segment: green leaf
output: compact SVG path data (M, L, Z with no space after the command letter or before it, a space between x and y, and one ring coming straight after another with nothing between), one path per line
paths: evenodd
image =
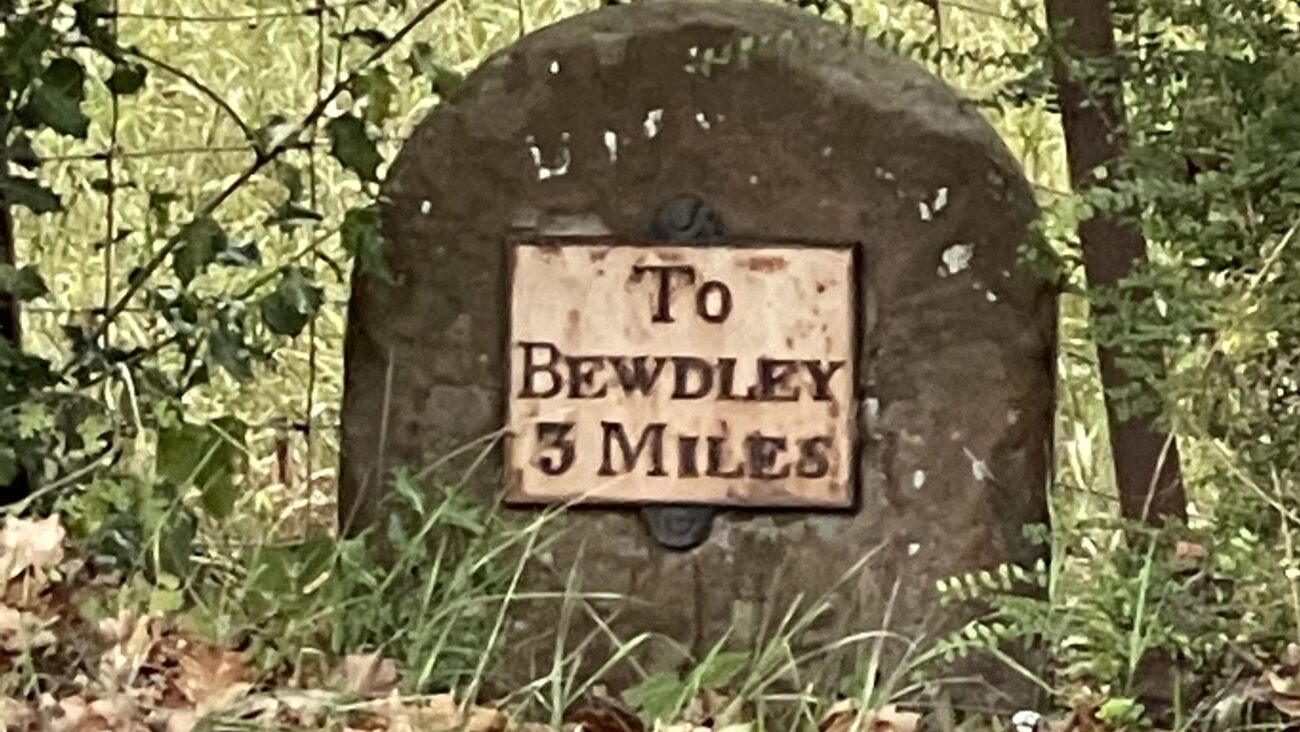
M7 155L9 161L28 170L36 170L40 165L40 158L33 147L29 136L25 133L19 132L15 136L8 148Z
M374 140L370 138L363 120L351 114L348 114L328 121L327 132L331 142L331 152L342 165L358 174L365 181L378 182L377 170L382 161Z
M48 287L34 265L27 265L17 269L14 265L0 264L0 293L5 293L20 302L28 301L43 296L49 292Z
M361 75L353 83L353 92L356 97L365 100L364 118L374 124L382 124L390 116L393 100L399 92L387 69L379 67Z
M222 518L230 515L236 499L234 477L243 470L245 462L243 447L247 426L233 417L224 417L206 425L197 425L186 423L160 431L155 468L159 476L177 485L186 486L192 485L199 489L204 508L215 517Z
M84 89L85 73L80 63L70 58L56 58L51 61L30 93L27 104L19 114L29 127L43 125L62 134L78 138L85 138L88 130L89 119L81 109L85 93Z
M652 674L638 684L624 691L622 695L625 702L640 713L643 719L652 725L655 721L668 719L677 712L686 688L684 683L674 673L665 671Z
M212 362L220 366L239 381L250 381L253 377L249 350L244 342L242 330L236 324L232 324L223 319L209 332L208 354Z
M411 54L407 59L407 63L416 75L425 77L430 82L432 91L440 96L445 97L455 93L463 81L463 75L437 61L436 55L431 44L427 42L415 43Z
M376 47L388 42L389 38L386 34L377 29L369 28L361 28L348 31L340 36L343 41L356 39L371 47Z
M357 261L363 272L377 276L387 281L393 280L384 255L385 241L382 231L380 210L378 206L372 205L365 208L348 210L340 229L340 235L343 247Z
M34 179L18 176L2 176L0 180L0 199L6 203L24 206L36 214L41 214L61 210L62 204L60 197L50 189Z
M11 23L6 28L5 38L0 39L0 77L13 89L20 90L26 87L39 72L41 67L41 59L52 43L54 36L50 25L40 20L33 14Z
M177 510L170 512L165 521L159 528L158 533L154 566L155 575L169 574L176 577L185 576L188 570L197 530L197 518L186 508L182 505Z
M703 690L713 690L726 686L749 662L749 654L734 652L722 652L711 657L696 672L698 676L698 687Z
M108 88L112 93L120 95L128 95L136 93L143 87L147 76L147 68L140 64L129 62L121 62L116 65L106 84Z
M181 244L172 255L173 263L173 270L182 283L188 284L210 264L217 260L217 255L228 247L228 237L220 225L214 220L208 217L196 219L184 226L178 234Z
M323 301L323 290L316 285L306 270L295 265L287 268L275 290L260 300L259 306L263 320L269 329L276 334L293 337L298 335L318 311Z

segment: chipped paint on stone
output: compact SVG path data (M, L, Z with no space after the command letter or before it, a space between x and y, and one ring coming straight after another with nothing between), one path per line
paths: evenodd
M664 112L662 108L650 110L643 123L643 125L647 139L654 139L659 133Z
M994 477L991 471L984 460L980 459L967 447L963 447L963 452L970 462L972 474L974 478L977 482L983 482Z
M934 218L929 204L923 200L918 203L918 208L920 219L925 222L929 222Z
M955 274L969 268L973 255L973 246L969 244L956 244L946 248L942 254L942 261L949 274Z
M569 171L572 160L572 156L568 143L570 139L570 132L562 132L561 139L563 144L560 149L558 162L552 165L546 164L543 159L543 155L534 135L527 135L526 141L538 180L545 180L566 175Z
M616 163L618 159L618 136L616 132L612 130L606 130L603 136L604 144L607 150L610 163Z
M949 188L945 186L937 190L931 207L936 215L945 209L948 203Z

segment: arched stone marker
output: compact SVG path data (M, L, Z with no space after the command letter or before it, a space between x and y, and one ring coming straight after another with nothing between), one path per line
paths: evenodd
M937 578L1037 556L1022 528L1046 522L1052 433L1055 302L1051 287L1022 268L1018 254L1036 211L1028 184L991 127L939 79L814 17L767 3L666 0L602 9L538 31L491 58L416 129L393 166L387 183L386 256L394 282L361 273L355 278L347 331L341 521L354 526L376 521L381 470L425 463L437 453L510 425L523 432L479 483L482 501L605 491L624 501L643 495L719 506L700 545L681 552L656 543L635 507L576 509L562 519L567 533L544 558L533 583L560 587L580 553L581 590L627 595L611 627L621 637L654 630L699 654L726 634L739 645L753 639L764 617L780 618L798 595L813 599L837 586L837 602L804 641L814 643L877 627L896 585L895 627L934 631L960 621L936 607L932 589ZM563 394L540 373L569 346L585 345L599 357L677 354L711 360L714 397L656 401L648 418L613 380L614 362L577 365L599 375ZM685 259L701 279L664 280L684 337L658 340L627 312L651 316L656 271L597 304L589 294L618 292L595 257L573 258L569 246L593 246L623 267ZM684 195L703 203L732 243L694 244L704 251L659 248L639 260L662 206ZM562 448L546 454L528 419L579 421L576 466L621 460L632 466L613 489L576 468L547 483L542 465L562 466ZM779 333L790 347L818 327L830 334L802 351L737 368L767 375L767 386L736 387L735 412L718 412L718 358L763 359L749 347ZM519 609L511 651L515 674L546 673L559 607L531 602ZM719 429L733 437L718 454L755 456L731 486L720 462L699 495L689 488L708 456L705 441L682 446L680 436ZM803 286L846 244L857 264L820 300ZM665 424L663 477L654 475L655 434L638 454L636 441L656 419ZM767 427L778 416L784 387L800 388L802 418ZM742 286L738 272L759 272L752 246L787 263ZM691 286L714 279L725 284L731 303L716 285L691 306ZM626 434L600 433L604 413L628 420ZM523 339L545 336L558 350L523 353ZM846 479L832 480L808 450L824 452ZM785 382L783 360L819 364ZM648 653L651 666L677 658L666 643ZM782 484L803 497L763 489L785 467ZM520 272L520 241L541 243ZM824 401L815 398L817 368L826 377ZM832 373L836 353L850 353L850 364ZM826 446L807 448L808 438L825 433ZM520 368L538 378L527 394ZM853 317L833 316L847 302Z

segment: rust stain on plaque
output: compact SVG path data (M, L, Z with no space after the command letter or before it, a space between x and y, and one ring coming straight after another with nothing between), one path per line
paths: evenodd
M851 403L855 381L852 251L847 247L783 246L706 247L649 243L573 242L518 243L511 280L508 471L512 503L699 503L783 507L846 507L852 505L855 468Z

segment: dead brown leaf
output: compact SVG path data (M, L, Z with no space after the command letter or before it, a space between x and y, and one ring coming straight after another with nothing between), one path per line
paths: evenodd
M350 654L343 659L339 672L344 690L362 697L378 697L387 695L397 688L398 672L395 663L377 653L367 654Z
M63 559L66 534L58 514L54 514L44 519L35 521L8 515L0 532L0 577L7 581L30 569L42 573L57 566Z
M50 732L147 732L147 728L139 720L137 705L129 698L123 695L117 695L110 698L92 699L81 694L60 699L57 706L58 716L50 723Z
M175 681L176 686L200 713L206 714L227 709L249 691L247 660L242 653L198 643L186 643L179 659L179 672Z
M369 709L367 719L353 722L351 728L361 730L383 730L391 732L505 732L510 721L507 715L500 710L477 706L473 706L464 713L451 694L442 694L420 701L410 701L394 696Z
M33 613L19 610L0 603L0 648L12 652L19 652L52 645L58 640L50 628L59 618L44 619Z
M901 711L892 703L877 710L859 711L855 700L843 700L833 705L823 718L818 727L819 732L849 732L855 728L864 732L914 732L918 728L921 717L919 713ZM858 721L859 714L863 716L862 721Z

